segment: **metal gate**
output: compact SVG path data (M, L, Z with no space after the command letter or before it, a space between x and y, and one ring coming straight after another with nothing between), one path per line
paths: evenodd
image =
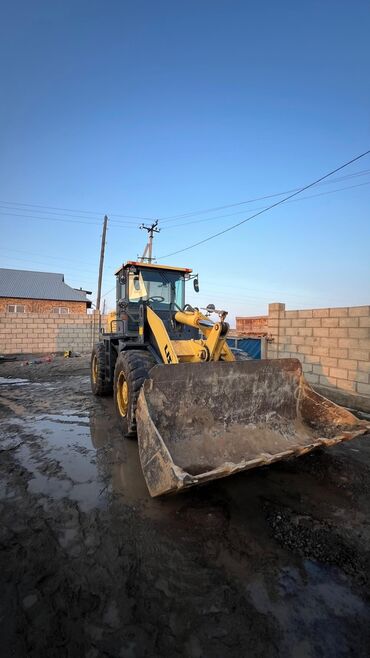
M254 338L249 337L247 338L227 338L227 342L230 347L239 349L245 352L253 359L262 359L262 338L258 337Z

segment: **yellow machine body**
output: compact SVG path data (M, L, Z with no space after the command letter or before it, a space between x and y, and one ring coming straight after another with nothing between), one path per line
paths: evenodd
M369 424L315 392L305 380L300 362L295 359L241 360L227 344L228 325L225 321L227 313L208 305L206 314L186 304L182 309L168 292L177 272L183 284L190 275L190 269L130 261L117 270L117 290L126 289L121 299L117 298L117 315L108 319L109 330L92 356L92 388L95 394L105 394L113 388L117 410L128 437L137 434L142 469L151 496L173 493L245 470L271 464L277 461L302 455L320 446L330 446L356 437L370 430ZM210 312L219 314L215 322L210 319ZM167 308L159 306L166 298Z
M175 313L175 318L176 322L197 328L204 334L205 339L177 340L171 340L163 322L159 316L149 307L147 309L147 319L164 363L167 364L176 364L186 362L194 363L212 361L217 361L221 359L225 361L235 361L234 355L227 344L226 339L228 327L220 318L219 322L213 323L197 309L190 311L179 311Z

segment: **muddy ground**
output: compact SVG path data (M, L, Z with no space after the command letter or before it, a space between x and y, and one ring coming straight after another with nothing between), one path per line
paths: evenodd
M311 454L294 461L244 473L165 500L150 500L140 469L136 443L122 439L115 422L112 399L96 399L90 394L87 357L21 367L18 363L0 363L0 653L2 657L157 657L313 657L370 656L370 436Z

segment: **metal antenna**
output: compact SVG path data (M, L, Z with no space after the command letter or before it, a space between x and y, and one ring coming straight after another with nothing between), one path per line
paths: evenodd
M157 228L158 224L158 220L156 220L151 226L147 226L142 223L139 228L147 230L148 234L148 241L143 254L140 258L141 262L147 261L150 263L154 260L152 257L152 248L154 233L159 233L161 229Z

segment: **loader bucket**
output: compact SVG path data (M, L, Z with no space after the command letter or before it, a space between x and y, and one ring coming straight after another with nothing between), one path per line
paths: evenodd
M315 392L304 379L300 362L294 359L163 365L154 366L140 393L136 415L140 460L149 491L153 497L178 491L241 471L270 464L280 460L302 455L320 446L330 446L353 438L370 430L370 424L357 418L346 409L337 405Z

